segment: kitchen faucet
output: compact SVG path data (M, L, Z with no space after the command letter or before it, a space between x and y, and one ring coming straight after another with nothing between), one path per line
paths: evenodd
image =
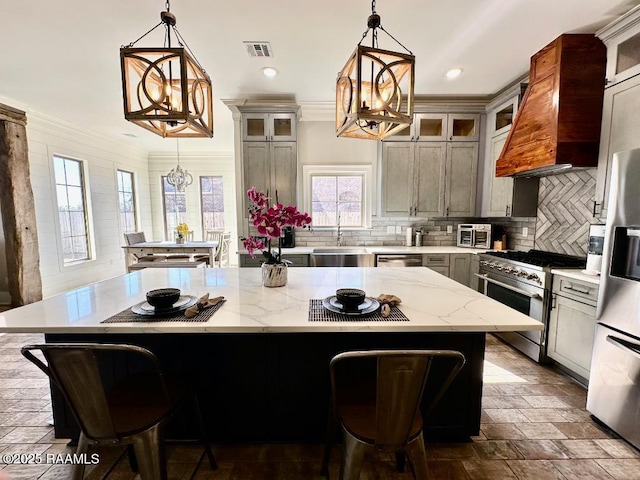
M337 235L336 244L337 246L341 246L342 236L341 229L340 214L338 211L337 222Z

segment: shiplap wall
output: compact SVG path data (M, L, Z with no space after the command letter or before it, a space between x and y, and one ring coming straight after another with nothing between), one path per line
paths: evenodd
M232 242L230 260L232 265L237 263L237 252L236 202L237 194L235 186L235 169L234 158L232 154L191 153L180 152L180 166L193 175L193 184L185 189L187 216L187 223L190 229L194 231L194 240L202 240L203 236L200 200L200 176L223 176L225 230L231 233ZM148 172L151 212L155 221L152 230L146 231L148 240L165 240L164 235L162 187L161 178L177 165L177 154L151 153L148 158ZM181 140L181 144L189 140ZM170 139L166 141L176 141Z
M37 113L29 112L27 130L31 180L34 196L40 255L40 266L44 297L125 273L125 261L122 249L123 237L118 218L118 203L116 170L121 169L134 172L135 176L140 229L150 231L152 227L147 153L141 150L135 150L74 126ZM53 158L55 154L84 161L87 192L89 199L92 260L65 266L62 259L57 218L57 203L53 170Z

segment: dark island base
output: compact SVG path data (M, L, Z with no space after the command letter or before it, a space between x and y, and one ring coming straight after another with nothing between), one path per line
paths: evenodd
M480 424L485 333L300 333L226 334L205 333L201 334L45 334L47 343L68 343L85 342L134 344L146 347L156 354L167 371L189 376L198 388L206 426L212 440L219 443L272 442L324 442L330 395L329 360L337 353L348 350L393 349L453 349L461 351L467 358L466 364L437 407L425 420L425 440L430 441L468 441L470 436L478 435ZM52 393L56 438L78 438L78 427L59 392L53 387ZM173 439L193 439L197 437L190 413L185 409L184 413L172 420L166 436ZM105 367L115 378L131 366L122 358L114 358L112 363ZM423 398L426 405L432 393L427 390ZM438 378L438 369L435 365L432 373ZM362 379L368 374L364 371L358 373Z

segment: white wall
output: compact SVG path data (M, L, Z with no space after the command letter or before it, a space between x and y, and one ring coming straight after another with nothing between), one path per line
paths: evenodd
M34 112L27 112L27 133L31 180L34 196L40 256L40 266L44 297L118 275L126 273L124 255L121 247L124 242L118 218L118 202L116 170L122 169L134 172L136 181L137 201L139 212L140 229L151 231L152 224L147 155L145 151L135 150L63 122ZM53 158L55 154L86 161L86 184L89 197L92 259L72 265L65 266L62 259L57 220L57 201L55 191L53 171Z
M230 258L231 264L237 264L237 258L235 254L237 247L236 202L241 200L237 195L235 183L235 170L233 154L210 154L180 153L180 166L191 174L193 178L193 183L185 189L187 208L187 223L190 229L194 231L194 240L202 240L203 236L200 200L200 176L223 176L224 212L225 230L231 232L232 241ZM147 240L165 240L164 235L162 192L161 178L169 173L177 164L177 155L162 153L151 153L148 158L149 164L148 179L150 187L151 209L152 215L155 220L152 231L147 232Z
M349 138L336 137L334 121L301 121L298 125L298 163L299 167L298 174L298 186L302 189L302 166L307 165L372 165L373 206L377 205L378 183L378 141ZM300 191L298 196L300 200L302 192ZM372 213L376 214L375 207Z

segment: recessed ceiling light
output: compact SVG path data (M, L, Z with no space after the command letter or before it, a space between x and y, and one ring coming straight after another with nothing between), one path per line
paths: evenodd
M271 67L266 67L262 69L263 74L268 77L275 77L278 73L278 72L275 68Z
M137 135L130 133L122 133L123 136L134 138L138 138Z
M460 68L453 68L446 72L446 77L450 79L452 79L456 78L461 74L463 70Z

